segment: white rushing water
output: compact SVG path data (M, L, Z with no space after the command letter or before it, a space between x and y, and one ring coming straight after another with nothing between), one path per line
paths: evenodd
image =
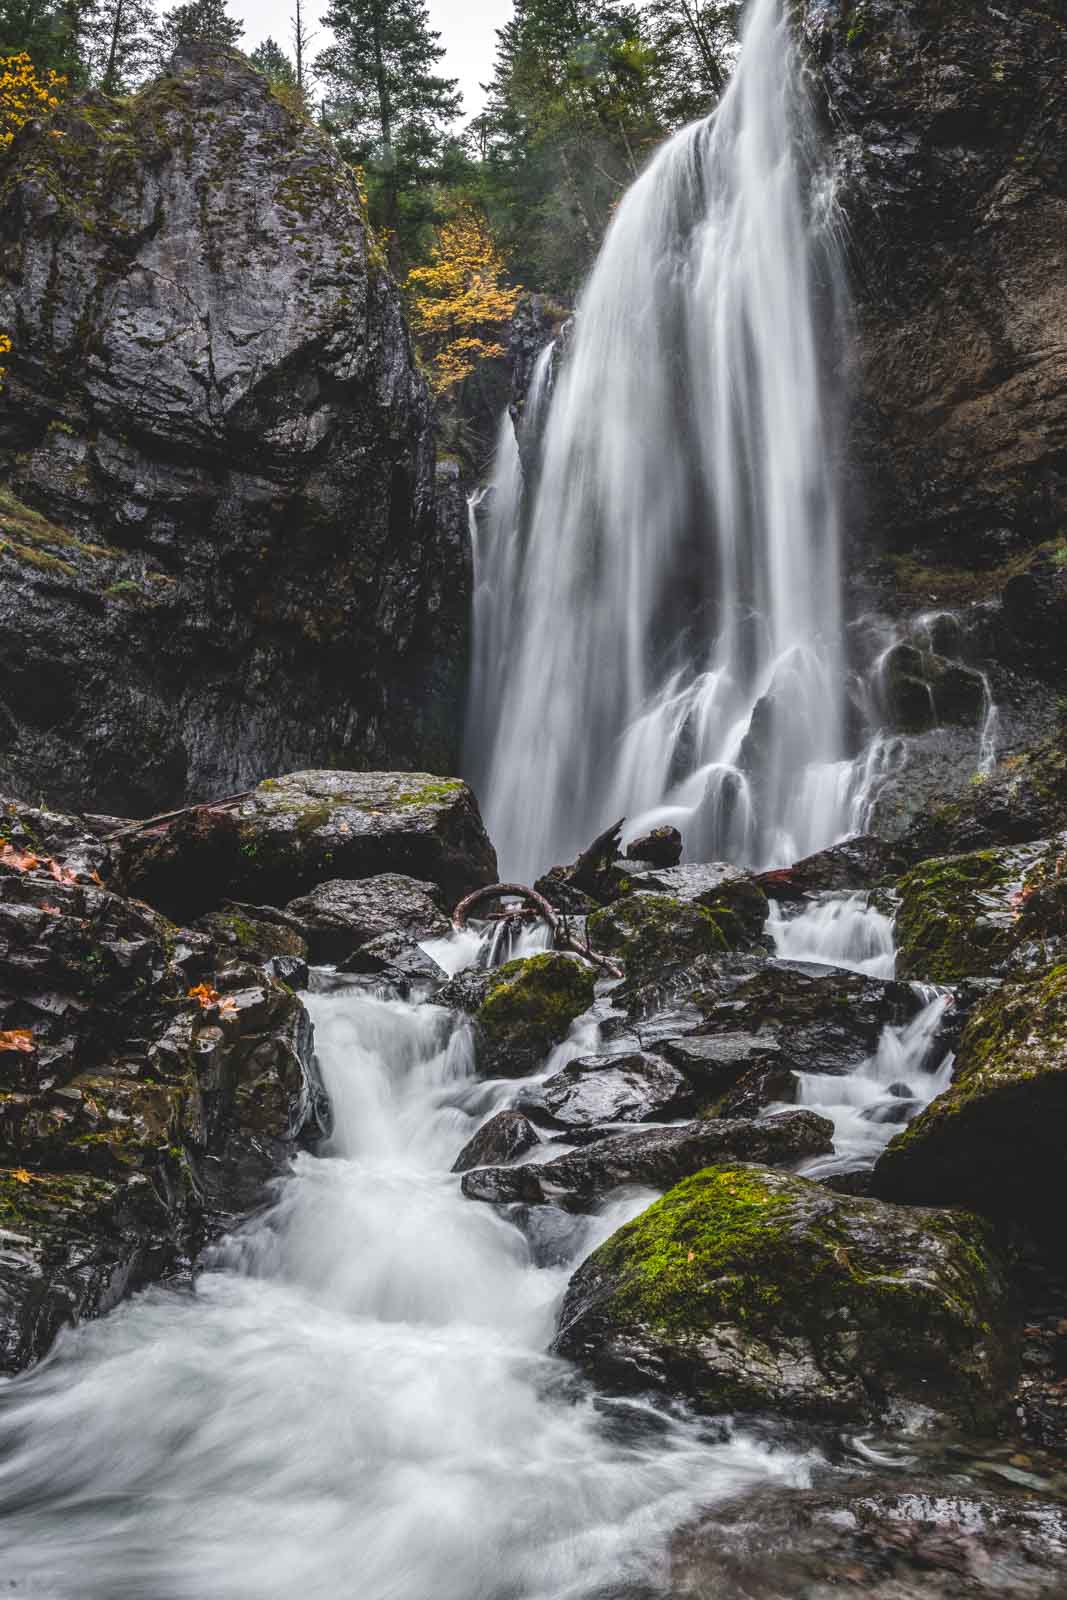
M820 379L820 319L833 317L841 286L832 196L818 174L806 91L781 0L752 0L737 70L716 114L672 138L623 199L586 289L545 411L549 358L539 368L526 437L544 430L538 470L524 500L519 449L505 417L488 515L476 538L475 670L468 739L469 766L506 873L529 876L573 855L609 822L626 813L633 829L669 819L682 825L690 859L727 859L762 865L788 862L829 843L851 827L866 769L845 759L838 507L832 468L834 446Z
M36 1371L0 1386L0 1566L5 1590L65 1600L433 1600L546 1600L622 1594L626 1582L657 1582L667 1536L698 1507L767 1483L805 1483L810 1465L802 1455L636 1403L605 1405L545 1352L568 1269L534 1269L521 1234L487 1207L464 1200L449 1166L474 1128L513 1087L473 1079L469 1033L440 1008L348 991L311 999L324 1077L337 1125L329 1158L301 1157L273 1212L229 1241L190 1293L153 1289L99 1322L62 1336L56 1353ZM593 1246L648 1201L621 1195L589 1223L584 1248Z
M949 1086L955 1057L937 1042L945 1011L951 1003L950 991L917 985L921 1007L907 1025L884 1027L875 1051L852 1073L798 1073L795 1103L829 1118L834 1124L834 1153L805 1162L799 1170L813 1178L870 1168L895 1133ZM881 979L894 977L896 955L892 919L870 903L866 893L821 896L796 917L786 918L773 902L767 926L780 959L834 967Z

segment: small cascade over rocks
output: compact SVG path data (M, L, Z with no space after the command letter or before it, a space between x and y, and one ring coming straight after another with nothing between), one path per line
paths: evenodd
M834 1152L805 1162L799 1170L811 1178L870 1170L891 1137L949 1086L955 1057L938 1040L946 1010L952 1003L951 990L918 984L912 986L920 1005L916 1014L905 1026L886 1025L873 1053L851 1073L805 1072L797 1074L796 1104L830 1119L834 1125ZM798 915L790 918L772 901L767 927L779 959L839 967L882 980L894 978L896 959L893 922L865 893L820 895Z
M542 356L518 441L505 418L488 516L476 532L475 658L467 759L506 872L530 878L552 860L567 860L610 816L628 815L634 833L661 822L681 826L690 858L767 865L794 860L825 845L852 827L858 781L846 744L837 493L833 478L832 410L821 395L820 324L838 308L842 279L832 192L820 176L804 82L781 0L752 0L737 70L714 116L683 130L662 149L620 205L581 302L575 326L554 378L552 353Z

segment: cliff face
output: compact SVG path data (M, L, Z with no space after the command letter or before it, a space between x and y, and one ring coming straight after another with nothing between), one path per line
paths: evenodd
M998 7L955 0L805 0L802 20L824 95L843 212L847 220L856 296L858 366L850 453L858 468L855 495L859 524L882 543L950 546L962 563L1001 558L1005 550L1061 536L1067 519L1067 23L1061 1Z
M429 409L391 281L370 237L354 179L315 130L294 119L238 57L191 46L167 76L125 103L91 95L71 105L52 129L26 128L0 172L0 320L15 342L0 406L0 774L5 787L92 809L132 812L241 788L267 771L309 765L452 768L460 721L469 576L452 483L443 483L439 518Z

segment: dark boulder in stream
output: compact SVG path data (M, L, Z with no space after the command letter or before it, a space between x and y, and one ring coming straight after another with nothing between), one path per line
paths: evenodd
M492 970L463 971L439 992L439 1002L472 1016L479 1070L490 1076L523 1077L539 1069L552 1047L564 1039L572 1023L592 1005L597 977L593 969L571 956L553 952L514 960Z
M666 1189L709 1165L726 1159L786 1166L807 1157L828 1153L832 1148L832 1123L809 1111L790 1111L762 1120L713 1120L624 1133L598 1140L595 1144L544 1163L482 1169L465 1175L462 1188L468 1198L499 1203L551 1204L575 1211L589 1210L607 1192L629 1184Z
M433 884L390 872L356 880L330 879L289 903L285 911L301 926L307 938L313 960L320 962L341 962L380 935L400 932L424 938L447 936L452 925L441 909L441 894Z
M915 1209L837 1195L818 1184L754 1165L718 1165L687 1178L592 1253L573 1276L562 1307L555 1348L611 1387L666 1390L710 1412L763 1410L826 1421L903 1419L910 1407L977 1427L992 1422L1014 1373L1013 1346L1006 1330L1007 1278L989 1226L968 1213Z

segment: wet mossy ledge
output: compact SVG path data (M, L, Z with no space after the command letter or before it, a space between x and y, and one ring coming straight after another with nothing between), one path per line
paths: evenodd
M492 970L474 969L462 972L440 990L437 1001L471 1017L479 1070L486 1076L522 1077L537 1071L553 1047L564 1040L573 1022L593 1005L597 979L597 971L574 956L554 952L514 960Z
M1063 1256L1063 1200L1067 1184L1067 965L1062 962L1028 983L1007 983L980 1001L963 1030L951 1086L891 1142L875 1167L875 1192L895 1200L937 1204L968 1204L984 1212L1018 1221Z
M265 780L235 807L203 807L163 827L136 832L122 841L117 879L122 888L184 920L215 909L226 899L283 905L329 880L360 879L389 872L436 885L449 909L472 890L497 881L497 861L470 788L459 779L419 772L354 772L316 769Z
M576 1272L565 1296L555 1348L613 1387L675 1391L707 1411L769 1411L820 1420L903 1420L910 1411L977 1427L993 1421L1015 1370L1008 1325L1006 1272L989 1225L966 1213L905 1208L833 1194L818 1184L761 1167L727 1164L706 1169L679 1184L599 1247Z
M411 349L398 295L371 237L355 175L323 132L284 108L261 75L235 52L188 44L165 75L126 99L93 93L68 98L48 126L26 125L0 160L0 235L5 243L0 322L13 341L0 400L0 787L11 793L48 793L51 802L129 817L243 789L265 772L310 765L454 770L462 720L470 566L461 486L437 481L430 402Z

